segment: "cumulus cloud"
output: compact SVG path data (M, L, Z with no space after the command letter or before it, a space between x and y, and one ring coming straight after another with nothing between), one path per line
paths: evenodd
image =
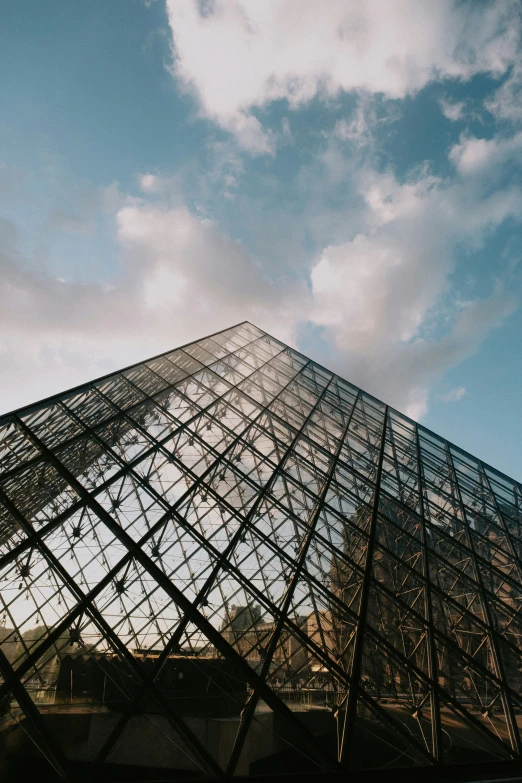
M32 264L21 255L15 229L7 220L0 224L0 269L4 286L0 289L0 354L5 378L0 393L0 408L9 409L246 319L295 346L307 320L321 331L329 351L328 366L417 419L425 413L431 386L450 367L480 348L482 340L516 308L516 298L499 282L488 297L462 302L450 294L448 280L455 267L457 249L463 245L478 247L507 217L522 219L522 193L515 186L489 187L497 161L516 157L518 141L506 139L478 159L469 153L475 140L464 136L450 152L460 174L451 181L435 176L425 169L405 181L369 167L350 169L351 188L360 202L356 211L349 204L338 208L337 219L345 228L317 253L302 254L299 264L278 246L280 229L273 231L269 216L260 215L266 237L273 236L274 264L261 264L242 243L223 231L216 221L185 206L181 178L144 174L138 180L143 195L139 199L123 193L114 185L100 193L98 207L114 226L119 256L117 272L101 282L88 284L58 278L42 263ZM330 187L348 174L335 150L342 142L332 139L319 169L316 161L310 176ZM336 236L328 222L315 234ZM220 176L233 170L230 161ZM307 224L307 214L295 219Z
M57 279L43 264L32 265L19 253L17 232L9 221L0 221L0 269L3 284L0 290L0 359L3 369L3 382L0 392L0 410L5 411L134 362L237 322L248 319L276 332L281 338L295 343L296 313L306 307L306 287L284 279L268 280L244 246L224 235L213 222L195 217L183 207L173 208L162 202L154 203L128 198L117 210L115 217L120 251L120 270L110 281L93 284L84 284Z
M488 176L498 176L505 164L514 162L522 149L522 131L512 136L503 138L495 137L488 139L462 136L459 143L452 147L449 157L461 174L472 175L487 173Z
M158 176L150 173L142 174L139 180L140 188L144 193L151 194L159 192L162 188L162 179Z
M441 0L435 4L427 0L368 0L364 3L342 0L323 0L319 14L315 0L264 0L255 4L244 0L216 0L204 4L194 0L167 0L168 15L173 37L174 72L178 79L196 94L202 113L236 135L240 146L255 153L265 153L273 150L274 139L266 133L252 110L284 98L294 109L318 96L331 100L341 92L379 93L388 98L402 98L419 90L433 79L467 79L480 72L500 77L515 61L520 32L520 8L516 0L498 0L493 4Z
M465 107L465 101L455 101L453 102L445 98L442 98L439 103L444 116L451 121L457 121L463 118Z
M117 214L118 235L122 248L126 277L134 295L155 318L164 313L167 323L175 311L179 319L199 324L203 329L215 321L216 313L221 313L226 323L241 313L249 313L252 319L265 322L269 319L288 338L292 334L286 326L294 320L293 312L298 305L302 307L301 288L282 277L278 279L268 279L244 246L221 232L213 220L197 218L186 209L170 209L164 205L141 204L123 207Z
M470 302L449 304L444 314L449 325L440 322L441 304L448 296L448 278L455 268L457 249L467 244L476 248L508 217L522 220L522 194L518 188L489 190L487 174L481 181L472 176L473 167L464 166L462 178L449 182L423 172L411 181L399 182L394 175L370 172L362 177L360 187L368 208L360 231L350 241L326 247L311 270L312 298L312 319L332 346L332 359L342 374L377 395L385 384L388 401L416 418L425 413L430 385L449 368L476 351L490 330L503 321L516 307L516 299L498 283L488 298ZM487 170L487 156L481 165Z
M328 366L417 419L425 413L431 386L449 368L479 349L486 336L516 309L516 299L502 282L492 283L491 295L461 302L448 284L461 247L479 247L507 218L522 219L522 191L500 179L520 154L522 134L482 139L464 133L448 154L454 166L453 179L442 179L425 168L406 179L378 167L377 156L346 155L347 142L356 151L373 145L377 100L409 97L433 80L468 79L478 73L508 77L487 103L498 118L516 119L509 104L518 89L516 55L520 34L520 7L514 0L487 3L417 0L324 1L318 14L316 1L166 0L173 41L173 73L197 97L200 113L231 133L206 142L217 163L200 176L188 199L182 173L142 172L137 180L141 197L133 198L114 185L99 194L97 206L114 229L118 268L98 283L85 284L54 274L41 258L33 264L23 256L13 223L0 222L0 358L4 372L0 408L9 409L248 318L294 346L308 321L320 331L329 352ZM272 101L286 100L293 111L316 98L333 107L341 93L357 93L353 116L327 121L317 134L327 146L296 174L303 205L276 203L275 208L237 197L248 158L243 152L272 155L281 139L291 140L298 122L278 119L280 130L263 126L263 111ZM263 262L212 219L210 191L223 202L234 199L235 217L248 214L265 241ZM55 210L48 220L57 231L80 231L82 210ZM444 98L440 108L451 121L463 117L464 105ZM89 207L89 225L96 223L93 207Z

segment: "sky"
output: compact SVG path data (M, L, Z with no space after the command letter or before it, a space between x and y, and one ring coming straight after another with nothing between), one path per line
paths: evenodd
M109 0L4 0L0 37L0 412L5 412L247 319L517 480L522 480L522 335L520 226L522 217L522 4L513 0L386 0Z

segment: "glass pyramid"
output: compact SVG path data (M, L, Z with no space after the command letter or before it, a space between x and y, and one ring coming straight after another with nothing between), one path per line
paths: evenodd
M522 486L253 326L246 321L234 327L0 418L0 723L4 762L17 773L45 769L49 780L79 780L103 768L103 780L120 780L125 769L141 780L210 778L237 775L294 774L498 762L520 759L522 715Z

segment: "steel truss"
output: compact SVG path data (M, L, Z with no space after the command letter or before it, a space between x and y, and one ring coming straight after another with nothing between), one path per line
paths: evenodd
M175 774L213 777L283 771L367 769L520 759L522 714L522 517L522 486L246 322L0 418L0 721L8 758L23 752L48 761L60 779L77 780L79 763L169 767Z

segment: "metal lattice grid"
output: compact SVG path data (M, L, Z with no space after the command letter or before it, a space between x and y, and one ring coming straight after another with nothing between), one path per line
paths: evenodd
M246 322L199 341L0 418L0 651L2 735L7 756L45 758L63 780L77 779L79 764L168 769L179 777L401 767L519 759L521 754L521 486Z

